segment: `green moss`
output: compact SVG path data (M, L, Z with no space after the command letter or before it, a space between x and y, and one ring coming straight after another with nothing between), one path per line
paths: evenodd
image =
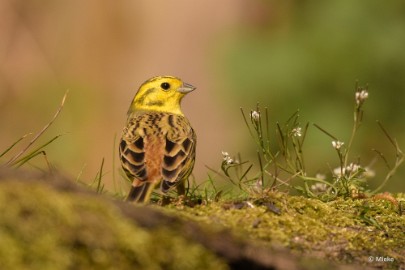
M398 206L387 200L361 199L340 199L326 203L314 199L310 199L298 196L291 196L279 193L274 193L268 198L250 200L251 206L245 202L244 208L235 207L233 202L210 203L206 205L197 206L193 208L183 207L182 213L185 217L202 222L224 226L229 228L237 234L243 237L247 237L270 246L277 246L281 245L298 253L318 257L327 258L340 263L355 263L377 267L397 267L405 264L405 214L399 215ZM394 262L369 262L369 256L378 256L394 258ZM279 215L269 207L269 203L281 210ZM396 199L400 200L405 196L399 193Z
M2 269L173 269L227 269L226 265L211 253L198 244L190 243L180 236L163 228L152 231L148 231L137 226L122 216L120 212L111 202L90 195L59 192L43 183L15 181L0 182L0 259Z
M9 179L12 181L1 180L0 185L0 260L4 269L166 269L228 269L226 264L199 244L183 238L181 231L167 228L145 229L138 226L124 216L119 208L105 198L82 192L62 192L44 182L24 181ZM271 193L267 198L255 198L238 202L233 201L210 203L189 208L179 203L157 208L195 221L202 225L206 224L207 232L229 228L235 235L272 248L283 247L302 258L301 265L311 265L315 262L322 264L322 262L311 258L321 258L348 264L352 263L387 268L397 268L405 266L405 214L401 215L396 201L405 201L405 194L398 194L388 199L340 199L326 203L317 200L277 193ZM394 258L394 262L368 262L369 256Z

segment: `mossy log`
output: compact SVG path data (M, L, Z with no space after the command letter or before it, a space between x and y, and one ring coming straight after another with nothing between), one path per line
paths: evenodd
M358 269L358 265L340 265L315 258L309 254L294 252L281 245L270 245L255 237L244 237L237 229L208 222L195 217L202 211L214 211L210 213L205 213L205 217L213 217L219 213L217 204L206 208L201 207L189 208L178 209L166 207L135 205L114 199L107 195L99 194L61 175L36 173L19 170L0 169L0 260L4 269L91 269L280 269ZM223 204L220 211L230 211Z

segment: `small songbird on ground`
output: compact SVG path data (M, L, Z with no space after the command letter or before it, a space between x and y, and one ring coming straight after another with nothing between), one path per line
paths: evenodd
M196 135L188 120L181 111L181 101L184 96L196 88L192 85L185 83L180 79L172 76L159 76L150 79L143 83L136 94L129 108L127 122L124 128L119 147L119 155L122 166L127 176L133 181L127 200L148 203L153 190L160 184L160 188L164 194L175 186L180 195L185 194L185 182L193 170L195 161Z

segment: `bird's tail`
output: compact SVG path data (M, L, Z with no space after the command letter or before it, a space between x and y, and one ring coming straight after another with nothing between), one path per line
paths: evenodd
M129 201L139 203L145 203L149 202L151 194L154 188L153 184L149 182L147 182L143 184L138 186L132 186L126 200Z

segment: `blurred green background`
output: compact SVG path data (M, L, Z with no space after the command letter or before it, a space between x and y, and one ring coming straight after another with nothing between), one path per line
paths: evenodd
M23 134L39 131L53 116L65 91L70 90L64 109L60 117L41 140L45 141L57 134L66 134L47 148L48 159L59 169L75 177L81 175L82 180L88 181L95 176L104 156L107 186L111 184L112 172L120 168L113 149L121 133L130 101L141 83L155 75L175 75L196 86L197 90L184 99L183 108L198 133L197 159L195 175L198 182L207 179L207 166L218 168L222 159L221 151L228 151L232 156L240 152L247 158L255 156L255 146L244 126L239 107L249 110L255 107L257 102L268 107L272 123L284 121L299 108L303 126L308 121L319 125L344 141L348 140L352 125L355 83L369 86L370 96L366 103L364 123L356 137L353 161L361 154L361 161L365 166L374 160L375 154L371 149L376 148L385 154L390 162L394 162L394 151L374 121L379 119L401 145L405 145L405 130L403 124L405 96L405 2L397 0L383 2L375 0L363 1L338 0L328 1L249 1L235 0L190 2L186 0L124 1L117 2L93 0L87 1L5 0L0 3L0 149L4 149ZM329 138L311 125L304 149L310 173L325 172L338 165L338 159ZM405 190L405 169L401 168L385 189L389 191ZM376 187L386 171L382 163L378 161L373 168L378 176L369 183ZM33 165L45 167L45 161L38 157Z

